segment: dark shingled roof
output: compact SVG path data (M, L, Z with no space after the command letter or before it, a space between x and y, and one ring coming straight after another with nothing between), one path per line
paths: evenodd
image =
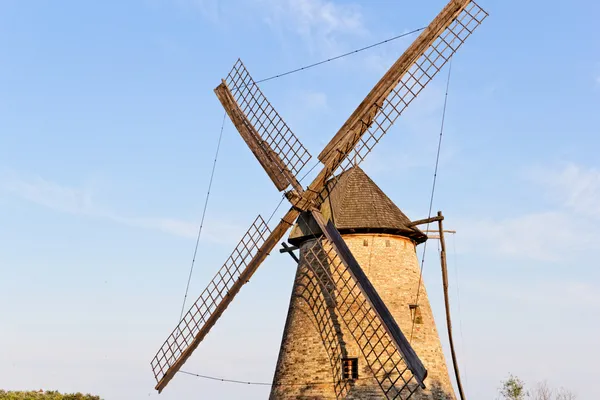
M321 211L326 219L332 220L340 233L384 233L393 234L409 238L418 243L422 243L427 239L426 235L417 228L409 226L411 221L358 166L338 175L338 183L334 185L329 181L330 194L327 200L321 205ZM296 245L316 235L322 234L320 228L309 213L302 213L293 228L289 238L289 242Z

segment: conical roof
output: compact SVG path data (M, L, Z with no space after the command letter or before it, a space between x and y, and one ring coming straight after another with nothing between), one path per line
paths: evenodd
M326 201L321 205L321 211L326 219L330 219L341 233L383 233L394 234L412 239L418 243L424 242L427 238L425 234L418 229L410 226L411 221L359 167L354 167L337 176L337 184L333 185L334 179L328 182L330 194ZM309 212L301 214L293 228L289 238L289 242L296 245L316 235L320 235L321 231Z

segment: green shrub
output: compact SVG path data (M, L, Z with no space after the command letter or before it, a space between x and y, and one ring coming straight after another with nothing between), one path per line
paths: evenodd
M95 396L88 394L77 393L73 394L62 394L56 391L8 391L0 390L0 400L101 400L100 396Z

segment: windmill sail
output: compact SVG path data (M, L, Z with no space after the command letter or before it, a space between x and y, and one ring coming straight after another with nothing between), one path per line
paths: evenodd
M295 178L309 160L311 156L266 98L247 70L242 62L238 59L228 76L215 90L218 97L238 131L276 186L281 191L291 184L297 188L298 184Z
M256 219L240 241L228 259L167 339L163 344L151 362L152 369L157 382L156 388L160 393L185 362L210 330L241 288L251 277L258 267L289 228L299 213L291 209L272 232L259 214Z
M339 166L343 170L359 164L380 140L404 110L433 78L465 41L488 15L484 10L471 0L452 0L448 4L385 74L319 155L319 159L327 166L330 174L334 174Z

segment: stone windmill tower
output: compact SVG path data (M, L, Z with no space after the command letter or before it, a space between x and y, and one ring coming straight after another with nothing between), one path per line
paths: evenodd
M383 76L318 156L322 169L305 189L297 177L312 157L265 97L239 59L229 74L214 91L236 128L278 190L283 192L292 206L272 230L259 214L227 260L163 344L151 362L159 393L169 383L222 315L231 302L290 228L296 224L290 240L300 245L301 257L271 397L277 399L365 398L370 399L454 399L429 304L425 300L412 305L413 291L424 290L416 279L415 245L425 240L424 236L358 167L406 108L433 78L488 15L472 0L451 0L446 6ZM254 193L240 193L241 207L243 198Z
M360 265L405 334L413 337L410 343L428 371L428 389L412 397L419 399L455 399L435 323L420 274L415 246L426 241L427 236L413 225L411 221L359 167L354 167L340 175L327 200L321 206L320 212L333 222ZM335 299L328 298L320 288L321 282L313 272L319 268L310 252L321 233L319 226L310 214L302 214L287 240L300 249L300 257L270 399L322 399L336 398L381 399L381 387L391 384L387 376L374 374L349 330L343 323ZM420 284L418 301L416 305L417 290ZM343 376L345 371L351 376Z

